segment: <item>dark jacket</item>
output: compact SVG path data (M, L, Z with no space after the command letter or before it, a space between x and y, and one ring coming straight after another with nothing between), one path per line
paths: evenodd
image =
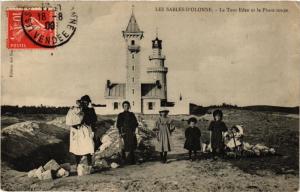
M223 139L222 132L226 132L228 129L224 122L222 121L212 121L207 129L210 130L212 135L211 136L211 145L212 149L221 149L221 151L224 147L224 143Z
M200 142L201 133L200 129L197 127L193 127L195 128L188 127L185 132L186 142L185 140L184 148L188 150L192 150L196 151L201 149L201 140Z
M93 128L93 127L95 124L97 120L97 116L95 112L94 108L92 108L86 107L88 108L83 108L82 110L84 114L83 118L82 123L88 125L88 126L92 126L92 130Z
M138 123L134 113L128 111L124 111L118 115L117 122L117 127L119 131L120 135L121 134L124 141L124 150L129 152L137 148L137 141L135 133L137 126L138 128Z

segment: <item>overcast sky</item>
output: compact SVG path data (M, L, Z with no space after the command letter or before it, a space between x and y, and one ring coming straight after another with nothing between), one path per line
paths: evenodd
M53 50L20 50L14 51L14 76L9 78L9 52L6 48L5 42L7 30L6 17L2 12L2 48L1 52L2 82L2 104L25 105L73 105L75 100L84 94L89 94L95 103L102 103L104 99L105 80L109 79L113 82L125 82L126 73L125 68L126 61L124 40L121 33L127 26L131 12L131 4L135 5L134 11L140 29L144 31L144 38L141 42L142 52L141 51L142 80L147 81L145 70L149 63L148 57L151 53L151 40L155 38L156 27L158 28L159 38L163 40L163 52L166 56L166 65L169 69L167 76L169 100L177 100L181 92L184 99L197 104L205 106L215 104L228 103L240 105L265 105L294 106L299 105L300 91L300 28L299 19L300 12L292 2L261 3L223 3L191 2L177 3L171 2L161 3L157 2L147 3L136 2L132 3L86 2L76 2L76 7L79 17L79 25L76 33L68 43ZM241 7L256 8L289 8L289 13L228 13L158 12L154 11L157 6L168 7L188 6L193 7L210 7L214 9L230 7L235 8ZM15 7L11 2L8 7ZM7 7L3 6L2 11Z

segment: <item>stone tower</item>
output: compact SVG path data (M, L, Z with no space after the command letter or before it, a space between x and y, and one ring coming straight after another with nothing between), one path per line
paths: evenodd
M140 70L140 41L143 37L143 31L141 31L139 27L135 18L133 10L127 27L125 31L121 31L123 32L123 36L125 40L126 46L126 58L127 56L126 67L127 72L126 79L126 100L128 100L131 104L131 109L133 112L140 113L141 111L141 93Z
M147 72L152 80L156 83L160 90L160 98L162 101L166 101L167 99L167 81L166 77L168 70L168 68L164 66L165 56L161 54L162 48L162 39L161 41L158 37L158 35L156 32L156 37L153 41L152 39L152 55L149 56L150 64L152 66L147 68Z

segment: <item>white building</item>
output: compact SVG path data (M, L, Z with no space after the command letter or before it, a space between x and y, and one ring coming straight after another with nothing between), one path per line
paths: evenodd
M96 112L99 114L116 114L122 112L122 102L126 100L131 103L131 111L144 114L158 114L159 108L164 107L169 108L171 114L189 114L189 103L184 101L181 96L174 102L169 102L167 99L167 77L168 69L164 64L166 57L162 53L162 41L157 36L152 42L152 53L149 57L150 64L147 69L147 73L151 79L151 83L142 83L140 79L141 70L140 57L141 50L140 46L140 42L143 38L143 31L141 31L138 25L133 12L132 13L128 25L125 31L123 31L123 36L127 47L126 62L126 83L114 83L108 80L105 86L105 101L106 107L102 108L96 108Z

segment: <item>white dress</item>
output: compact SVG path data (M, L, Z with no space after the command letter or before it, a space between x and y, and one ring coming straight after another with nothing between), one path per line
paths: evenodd
M94 137L91 127L87 125L81 123L84 114L82 112L79 107L71 107L67 114L66 119L66 124L70 126L71 126L70 131L70 146L69 151L74 154L77 155L82 155L93 154L94 152L94 146L93 135ZM77 129L73 127L73 126L77 126Z
M94 148L93 133L91 127L86 125L80 125L78 128L78 129L71 127L70 132L70 152L76 155L82 155L93 154L94 152Z

